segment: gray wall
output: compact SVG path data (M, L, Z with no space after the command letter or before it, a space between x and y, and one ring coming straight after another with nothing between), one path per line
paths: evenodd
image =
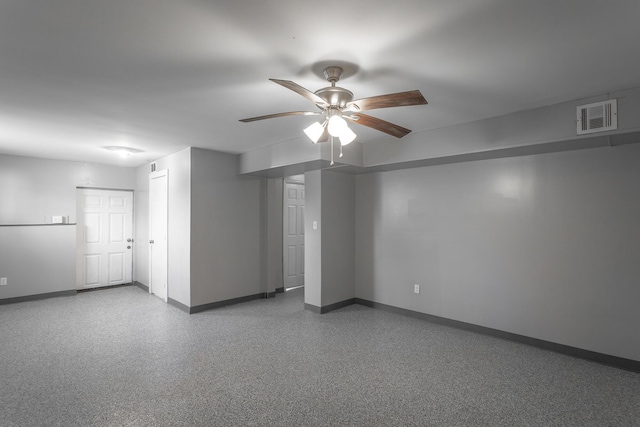
M271 292L284 287L283 270L283 192L284 178L272 178L266 180L266 200L267 206L266 221L267 244L265 249L266 253L267 285L267 291Z
M123 189L131 190L135 188L135 172L133 168L109 166L86 163L44 159L0 154L0 195L2 202L0 206L0 224L34 224L51 223L52 215L68 215L71 223L76 223L76 186Z
M31 226L9 227L0 226L0 277L8 278L8 286L0 286L0 299L38 295L66 291L72 291L76 289L76 225L62 225L60 226Z
M305 233L305 280L304 297L305 303L317 307L322 307L322 231L323 227L322 214L322 199L321 195L322 187L322 171L318 170L305 173L305 219L304 223ZM313 229L314 220L317 225L317 229Z
M262 178L237 176L237 159L235 155L194 148L191 151L191 263L191 307L266 292L266 269L264 249L266 234L264 220L266 213L266 181Z
M355 176L329 171L322 171L322 221L324 226L322 230L322 307L355 298Z
M52 215L67 215L71 223L76 223L76 187L81 186L102 188L135 189L135 169L129 168L6 155L0 154L0 209L0 277L8 277L8 286L0 286L0 299L26 296L73 290L76 286L76 225L46 225L42 226L24 225L16 227L5 226L11 224L50 224Z
M305 173L305 303L317 307L323 307L351 299L355 297L355 269L354 265L355 251L355 176L324 170ZM313 221L317 221L317 230L313 229Z
M640 360L639 324L640 278L640 145L626 146L488 160L361 175L356 178L356 297L368 300L625 358ZM415 283L422 285L420 295L412 292Z

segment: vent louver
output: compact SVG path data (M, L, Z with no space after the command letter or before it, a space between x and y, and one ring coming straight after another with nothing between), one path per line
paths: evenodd
M577 107L577 134L580 135L617 129L617 100L613 99L607 101L589 104Z

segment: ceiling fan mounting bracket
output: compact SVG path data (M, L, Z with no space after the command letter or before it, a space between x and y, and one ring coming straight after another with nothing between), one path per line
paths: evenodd
M335 86L335 84L340 78L343 72L343 68L336 66L329 66L324 69L324 75L327 81L328 81L333 85L331 86Z

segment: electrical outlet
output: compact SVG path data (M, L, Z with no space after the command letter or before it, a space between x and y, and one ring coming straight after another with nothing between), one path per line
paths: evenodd
M4 278L0 278L0 286L5 286L9 283L7 283L7 279L5 276Z
M419 294L420 292L420 285L418 284L414 284L414 293Z

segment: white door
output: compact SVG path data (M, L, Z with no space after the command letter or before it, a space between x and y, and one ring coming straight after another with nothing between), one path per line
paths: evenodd
M283 264L284 278L284 288L290 288L304 285L304 205L305 189L304 184L294 183L285 183L283 220L284 242Z
M167 237L168 233L168 170L164 170L150 173L149 198L149 222L150 226L149 235L149 253L150 257L149 262L150 269L149 274L149 292L154 294L166 301L168 297L168 241Z
M77 274L77 289L84 289L132 283L132 244L133 192L93 189L78 189L77 194L78 211L77 216L78 269Z

